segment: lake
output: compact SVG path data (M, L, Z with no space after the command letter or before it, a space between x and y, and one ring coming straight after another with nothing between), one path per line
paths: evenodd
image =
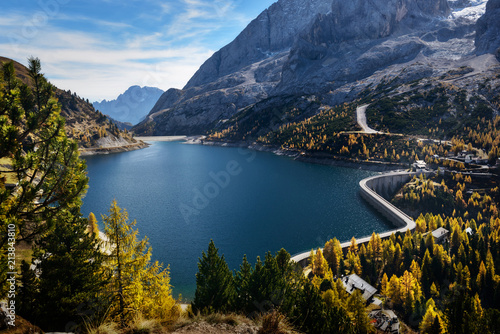
M89 188L81 211L86 217L92 211L100 221L100 214L106 213L113 199L117 200L119 206L128 210L130 220L136 220L141 238L147 236L153 249L153 258L169 266L174 295L182 294L184 300L192 300L196 286L197 261L206 250L212 238L220 254L224 254L230 269L237 269L245 253L252 264L258 256L263 257L267 251L275 252L282 248L293 254L321 246L333 236L344 242L353 236L360 237L387 230L391 227L388 222L365 202L359 195L359 181L376 173L363 170L310 164L296 161L289 157L238 148L191 145L180 142L154 142L146 149L122 153L85 157L88 166Z

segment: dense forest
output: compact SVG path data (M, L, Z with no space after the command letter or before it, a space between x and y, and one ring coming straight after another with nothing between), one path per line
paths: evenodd
M259 333L371 333L376 331L368 314L372 308L358 291L347 291L341 279L354 273L378 290L377 298L385 308L393 309L401 320L401 331L428 333L497 333L500 327L500 216L498 206L500 195L498 177L463 173L471 167L458 160L442 158L466 150L482 156L491 164L498 158L499 117L479 104L472 107L476 122L468 124L449 139L438 127L429 128L437 140L390 134L370 135L344 130L356 126L353 117L355 104L347 104L325 109L301 121L293 121L259 137L260 143L308 153L317 152L354 161L378 161L405 166L422 158L437 169L435 175L415 177L392 197L392 202L414 218L417 226L415 230L395 234L383 240L375 232L367 243L358 244L353 237L349 247L342 249L339 240L333 239L311 253L308 266L304 268L293 262L285 249L256 259L253 265L245 256L238 270L231 270L212 241L199 258L195 298L185 311L172 295L168 268L152 260L152 251L147 238L138 239L138 232L126 211L113 202L108 212L100 216L101 232L94 214L84 218L80 211L82 197L88 185L84 161L78 157L78 143L68 137L60 105L54 94L54 87L44 78L39 59L30 58L28 71L29 85L17 79L12 62L3 64L0 79L0 218L1 224L0 289L7 302L6 322L26 320L46 331L65 331L95 333L142 333L174 330L193 319L235 314L255 322ZM397 108L399 101L383 101L374 105L372 117L381 119L389 108ZM432 98L422 96L438 108L442 90L437 90ZM431 232L439 228L447 230L447 238L436 240ZM232 134L230 130L212 133L211 138L220 140ZM430 108L430 118L442 111ZM392 131L391 124L386 124L382 130ZM415 129L415 135L420 135L423 129Z

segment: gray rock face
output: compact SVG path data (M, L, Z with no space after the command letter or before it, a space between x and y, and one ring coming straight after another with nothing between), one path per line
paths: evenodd
M405 62L416 57L425 47L425 43L414 33L423 27L427 27L429 22L448 15L450 11L446 0L391 0L380 2L376 1L356 0L349 1L333 0L332 11L326 15L319 15L313 23L300 34L290 52L289 60L284 66L281 87L289 91L306 91L317 90L324 82L333 81L345 82L359 79L367 76L380 69L399 62Z
M171 89L164 93L153 108L147 118L133 129L136 133L152 135L173 134L199 134L233 116L239 109L267 98L270 91L277 85L281 78L281 70L288 54L286 51L272 56L248 66L234 73L225 76L201 86L182 90Z
M163 90L155 87L146 87L132 86L123 93L119 95L116 100L112 100L108 101L104 100L100 102L94 102L93 105L95 109L100 111L104 114L108 115L112 118L121 122L128 122L134 124L139 123L150 111L157 101L159 97L163 94Z
M487 53L493 53L500 61L500 0L488 0L486 7L486 13L479 19L477 23L476 38L475 42L476 46L476 54L481 55Z
M134 128L135 133L155 135L172 134L200 134L224 124L230 118L251 106L268 98L278 104L279 96L288 95L315 94L326 102L342 103L342 99L353 99L359 90L355 88L345 88L380 72L378 76L382 81L385 71L391 67L423 60L422 64L439 64L471 54L474 50L474 35L477 17L472 18L463 15L453 16L447 0L279 0L250 23L235 40L217 52L202 65L183 90L169 90L159 99L146 120ZM440 70L440 65L409 66L405 76L409 81ZM489 19L486 31L490 31L493 23ZM332 91L338 91L343 93L333 98ZM460 5L467 2L460 0ZM489 0L496 3L500 0Z
M232 73L254 63L267 58L272 54L289 49L297 33L307 25L317 13L327 13L330 9L332 0L279 0L264 11L254 20L229 44L218 51L204 63L187 84L184 89L200 86Z

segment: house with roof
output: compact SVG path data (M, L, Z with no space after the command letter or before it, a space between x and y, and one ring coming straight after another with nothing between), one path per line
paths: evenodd
M431 232L434 239L434 242L437 243L441 244L445 242L448 238L449 232L448 230L442 227L440 227L435 230Z
M363 298L366 302L370 301L377 291L377 289L372 286L362 279L362 278L355 274L352 274L341 278L343 284L346 291L351 295L355 290L359 290Z

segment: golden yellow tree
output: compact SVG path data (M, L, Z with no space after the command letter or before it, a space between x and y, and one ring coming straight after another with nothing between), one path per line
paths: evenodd
M322 278L327 274L328 270L328 266L327 261L326 261L320 248L318 248L316 252L316 254L314 258L313 273L314 275Z
M441 314L436 310L436 306L434 301L431 297L426 304L426 312L421 322L419 327L422 334L433 333L445 333L445 324L442 318L442 314Z
M348 251L349 251L355 254L357 253L358 249L357 241L356 241L355 237L352 237L351 240L350 247L349 245Z
M168 268L164 268L157 262L150 264L152 252L146 236L141 240L137 239L138 231L135 227L136 221L129 221L127 211L120 208L114 199L107 215L103 215L104 230L109 240L107 247L110 251L105 264L111 278L109 287L112 298L110 314L124 324L141 313L145 316L155 318L163 321L172 320L178 317L180 313L176 300L172 296L169 273Z
M422 293L420 284L415 278L411 272L405 271L403 275L399 280L400 286L400 295L404 308L409 311L413 310L416 301L420 300L422 297Z
M324 256L328 263L334 275L337 275L343 254L341 246L339 240L335 238L333 238L326 243L323 252Z
M99 235L99 230L96 217L95 217L94 213L91 212L89 215L88 220L88 232L95 236L97 239Z

